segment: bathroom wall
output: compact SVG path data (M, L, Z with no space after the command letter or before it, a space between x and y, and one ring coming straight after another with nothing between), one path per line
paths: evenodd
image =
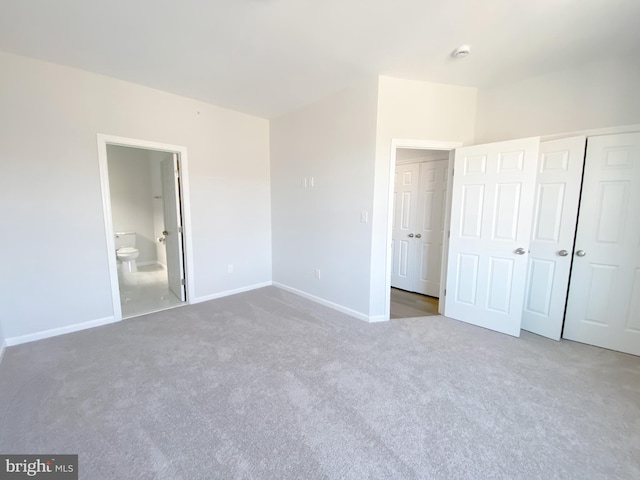
M112 217L114 233L121 232L136 232L136 246L139 250L140 254L137 260L138 266L157 262L157 254L154 227L154 210L149 151L141 149L108 145L107 148Z

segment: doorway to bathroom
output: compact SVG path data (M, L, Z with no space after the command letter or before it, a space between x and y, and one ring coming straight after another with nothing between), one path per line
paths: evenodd
M115 314L116 319L127 318L176 307L188 303L191 287L189 261L188 206L185 201L187 185L186 166L186 148L128 139L98 135L108 254Z

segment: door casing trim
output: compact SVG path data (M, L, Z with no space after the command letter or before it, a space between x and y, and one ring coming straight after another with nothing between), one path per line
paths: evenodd
M445 209L443 251L442 257L443 261L443 267L446 266L446 261L448 249L448 241L447 234L450 216L451 200L451 189L453 165L453 153L456 148L463 146L463 142L452 142L429 140L392 138L390 148L388 207L386 253L385 290L385 318L390 319L391 285L391 273L392 257L391 250L393 219L393 206L394 184L396 161L396 150L399 148L404 148L428 150L442 150L449 151L449 158L447 188L447 196ZM441 273L440 298L444 300L444 291L446 284L446 270L442 268ZM444 301L440 301L438 308L439 314L444 314Z
M183 239L183 252L185 269L187 304L195 303L195 289L190 198L187 147L137 139L108 135L98 133L97 137L98 157L99 163L106 245L106 253L109 269L114 321L122 321L122 313L117 271L117 262L115 257L112 253L115 249L111 205L111 198L108 174L107 145L113 145L138 148L178 154L181 179L180 199L182 207Z

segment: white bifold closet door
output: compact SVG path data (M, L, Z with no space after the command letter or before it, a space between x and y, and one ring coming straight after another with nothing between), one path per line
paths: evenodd
M525 139L459 148L455 153L447 279L445 302L445 316L515 336L520 334L532 223L539 144L539 138Z
M541 143L537 172L534 220L531 239L524 307L522 315L522 329L556 340L560 339L563 324L577 219L586 140L585 135Z
M625 134L590 137L588 141L581 200L563 338L573 340L640 356L640 133Z

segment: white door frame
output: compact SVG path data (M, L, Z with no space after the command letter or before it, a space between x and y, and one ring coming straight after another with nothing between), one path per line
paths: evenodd
M450 152L449 158L447 188L447 196L445 209L443 249L440 290L440 298L444 299L444 291L446 284L446 261L448 250L448 239L446 233L449 229L449 225L451 202L451 188L453 163L451 160L451 153L458 147L462 146L463 142L448 142L428 140L408 139L403 139L393 138L391 141L388 204L388 222L387 231L386 254L385 297L385 318L390 319L392 251L391 250L393 219L393 204L395 169L396 167L396 152L398 148L402 148L426 150L442 150ZM444 301L439 301L438 313L444 314Z
M191 218L187 151L186 147L130 138L101 134L97 134L97 141L104 219L106 243L110 277L114 317L116 321L122 320L122 311L121 307L116 258L114 254L115 248L111 207L111 198L108 174L107 145L112 145L139 148L149 150L160 151L178 154L178 161L180 166L181 180L180 198L182 206L182 211L184 250L183 250L187 288L187 304L194 303L195 292L191 227Z

